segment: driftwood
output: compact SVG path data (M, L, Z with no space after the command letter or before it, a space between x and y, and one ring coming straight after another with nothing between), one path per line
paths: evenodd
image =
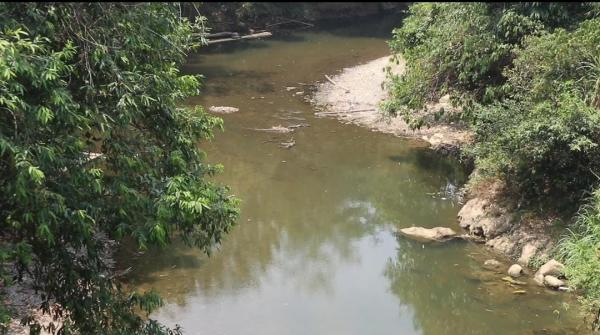
M227 42L234 41L242 40L246 40L262 38L271 37L273 33L269 32L259 32L261 33L256 33L242 36L226 38L221 39L209 40L207 42L208 45L210 45Z
M258 131L277 133L290 133L294 131L298 128L305 127L309 127L310 125L306 123L302 123L300 124L285 126L277 125L279 126L274 126L270 128L244 128L247 129Z
M375 111L375 109L371 108L369 109L361 109L346 111L340 111L322 112L318 112L314 114L319 115L336 115L340 114L340 115L352 113L363 112L371 111Z
M277 133L289 133L294 131L294 129L292 128L286 127L279 125L278 126L274 126L270 128L245 128L248 129L258 131L270 132Z
M281 142L279 146L282 148L288 149L292 147L297 143L295 141L292 137L289 141L285 142Z
M332 79L327 75L325 75L325 78L334 85L339 87L345 90L347 94L348 93L351 91L349 89L339 84Z
M301 124L291 125L286 128L293 129L304 127L309 127L310 125L306 123L302 123L304 124Z

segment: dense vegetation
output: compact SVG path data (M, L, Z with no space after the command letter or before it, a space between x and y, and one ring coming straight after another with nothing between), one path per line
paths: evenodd
M450 94L454 103L463 109L457 116L475 132L475 142L467 151L483 174L504 179L509 191L525 204L543 203L551 199L555 208L567 213L583 204L572 234L559 247L573 284L584 292L596 310L600 309L599 222L600 213L598 192L589 200L583 200L600 185L600 22L598 5L587 3L419 3L411 6L403 26L395 30L390 45L395 55L404 57L408 63L406 73L392 78L392 98L386 105L389 112L402 115L415 127L425 126L430 119L423 117L427 102L435 101L444 94Z
M212 32L229 31L246 32L265 29L270 30L307 28L312 22L324 19L365 16L391 12L404 8L406 4L398 3L356 2L337 3L333 2L202 2L198 3L183 3L183 14L189 17L194 17L200 13L207 17L209 27Z
M151 292L139 293L125 291L110 273L110 240L131 239L142 249L166 245L175 236L208 252L231 227L237 215L236 200L227 195L227 189L206 180L220 169L203 163L203 153L197 148L197 140L210 138L213 128L222 126L221 120L207 115L200 109L180 108L183 98L198 94L199 77L178 73L187 53L196 45L190 36L202 26L180 17L181 9L177 4L147 3L0 3L0 211L0 232L1 284L3 288L24 281L42 294L42 311L62 319L61 334L150 334L177 333L141 316L160 305L160 298ZM34 321L26 319L33 335L41 329ZM2 322L7 322L8 306L2 305Z

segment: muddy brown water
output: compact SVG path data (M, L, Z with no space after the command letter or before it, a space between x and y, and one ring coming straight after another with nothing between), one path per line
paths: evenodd
M202 96L189 102L195 104L239 107L239 113L224 115L225 133L218 132L212 142L201 144L210 162L223 164L225 169L217 181L230 185L234 194L243 200L238 224L211 258L177 243L164 250L152 250L139 257L125 251L121 254L123 267L131 265L133 270L126 279L128 284L141 290L155 289L164 297L166 305L150 316L168 325L180 324L187 334L505 334L580 334L584 332L576 303L569 296L531 286L514 288L501 281L506 269L496 273L482 268L483 260L497 255L489 254L483 247L466 243L427 245L396 236L397 229L414 225L427 227L444 226L457 229L456 216L460 206L452 195L467 178L457 162L437 156L418 140L406 140L313 116L314 109L301 98L309 91L306 84L324 80L322 75L386 55L388 49L385 41L399 18L392 17L335 25L266 40L229 45L204 51L190 58L184 71L203 74L206 78ZM251 129L308 123L291 134L274 134ZM295 146L286 150L278 145L293 139ZM527 290L523 295L512 293L518 289Z

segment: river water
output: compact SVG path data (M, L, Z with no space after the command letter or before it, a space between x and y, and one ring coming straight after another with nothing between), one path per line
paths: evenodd
M224 164L225 169L217 181L230 185L234 194L243 200L238 224L211 258L177 243L164 250L151 250L140 256L125 255L125 264L134 267L127 279L128 284L141 290L155 288L164 298L167 304L151 316L168 325L180 324L187 334L417 334L430 335L453 334L581 334L576 302L564 295L529 285L523 288L528 293L519 295L501 279L506 274L484 270L481 265L485 259L499 256L488 253L483 247L466 243L427 245L396 236L397 229L412 226L446 226L458 230L456 216L460 206L451 195L466 179L465 173L456 162L435 155L420 141L406 140L313 116L314 110L295 92L308 90L303 84L319 81L343 68L384 56L388 53L386 42L393 26L399 24L400 18L389 17L331 25L266 40L227 45L203 51L191 57L184 71L203 74L206 78L202 96L189 102L195 104L239 107L240 113L224 115L226 132L218 132L212 142L201 144L211 162ZM291 134L275 134L253 129L308 123ZM278 143L293 140L296 146L285 150Z

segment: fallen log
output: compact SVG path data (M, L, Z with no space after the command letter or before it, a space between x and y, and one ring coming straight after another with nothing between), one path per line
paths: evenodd
M269 37L273 36L271 32L261 32L259 33L251 34L237 37L235 38L227 38L212 40L208 40L207 43L209 45L233 41L244 40L256 39Z

